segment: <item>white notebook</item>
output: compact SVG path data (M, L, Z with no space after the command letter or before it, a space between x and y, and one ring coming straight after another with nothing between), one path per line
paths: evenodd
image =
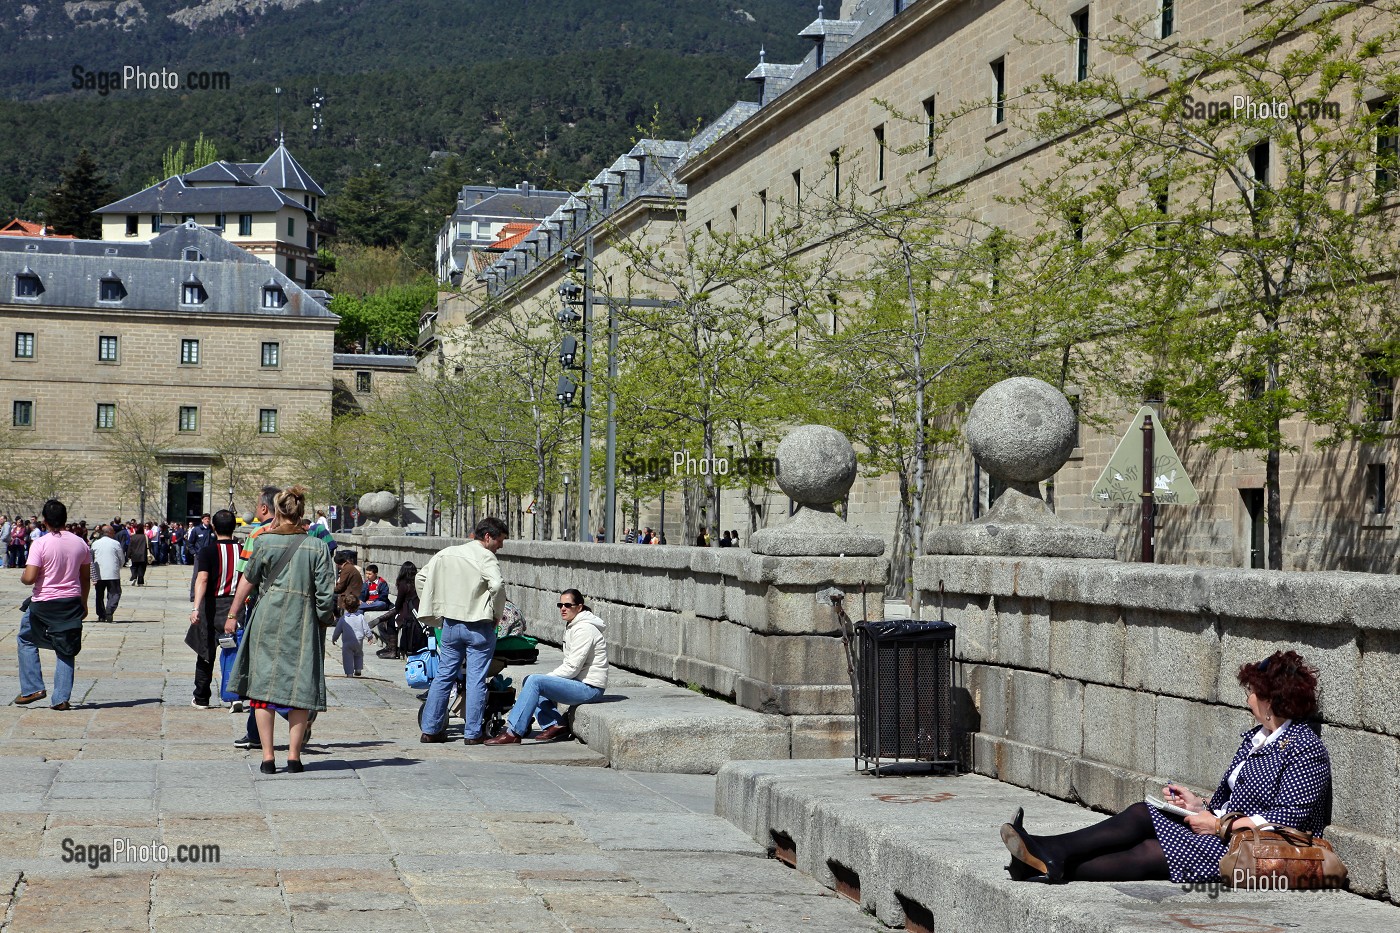
M1176 805L1168 803L1152 795L1147 795L1144 800L1149 806L1162 811L1183 817L1188 817L1192 815L1192 811Z

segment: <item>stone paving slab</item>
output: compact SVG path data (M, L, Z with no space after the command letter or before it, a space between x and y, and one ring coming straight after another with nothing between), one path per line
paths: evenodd
M716 810L761 845L792 842L798 869L829 888L837 887L833 863L857 876L861 905L889 926L903 925L911 914L939 933L998 930L1016 933L1051 930L1067 933L1137 933L1196 930L1211 933L1287 933L1291 931L1390 933L1400 928L1400 907L1342 892L1252 892L1215 889L1189 890L1169 882L1085 883L1054 886L1012 882L1003 869L1010 859L999 838L999 827L1024 806L1031 832L1056 833L1083 827L1103 817L1077 806L977 775L882 777L856 772L849 759L833 761L734 762L722 769L717 778ZM693 929L729 930L694 920Z
M742 905L770 931L881 928L856 907L766 858L762 848L714 813L714 778L688 774L643 774L611 769L602 755L577 741L493 748L418 744L418 696L401 685L402 664L367 657L367 678L328 677L329 710L317 719L303 775L258 773L259 753L233 749L247 716L189 707L194 658L182 642L187 616L188 568L151 568L145 589L127 588L116 624L86 626L71 712L0 705L0 932L77 933L130 930L144 933L425 931L429 933L737 930L743 915L725 906L730 898L767 896L768 905ZM19 572L0 571L0 692L17 693L15 647ZM169 850L170 861L102 860L119 839L127 849ZM539 665L511 675L553 668L559 652L545 648ZM623 685L648 683L622 674ZM726 705L681 691L713 707ZM326 668L338 670L338 648Z

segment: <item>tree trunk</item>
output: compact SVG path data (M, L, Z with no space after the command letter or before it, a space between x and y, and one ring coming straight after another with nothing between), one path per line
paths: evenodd
M1278 446L1281 440L1279 422L1274 422L1275 446L1267 452L1265 481L1267 506L1268 560L1269 570L1283 570L1283 530L1281 512L1280 452Z

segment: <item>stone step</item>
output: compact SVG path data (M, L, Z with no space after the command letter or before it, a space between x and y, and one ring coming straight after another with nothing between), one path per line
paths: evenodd
M1024 806L1030 831L1049 834L1080 828L1102 818L1102 814L977 775L876 777L855 771L851 760L734 762L719 770L715 811L804 873L853 899L887 925L943 933L1056 930L1060 933L1133 933L1169 930L1200 930L1222 933L1284 933L1291 930L1389 933L1400 928L1400 907L1344 892L1263 892L1157 882L1085 883L1051 886L1011 881L1004 869L1010 859L999 838L999 827Z

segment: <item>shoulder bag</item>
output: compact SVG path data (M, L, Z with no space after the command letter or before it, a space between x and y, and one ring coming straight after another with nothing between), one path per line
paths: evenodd
M1347 883L1347 869L1326 839L1286 826L1277 826L1267 829L1252 827L1230 831L1227 851L1220 861L1220 875L1228 887L1262 890L1311 890L1344 888ZM1228 814L1221 819L1232 822L1243 814Z

